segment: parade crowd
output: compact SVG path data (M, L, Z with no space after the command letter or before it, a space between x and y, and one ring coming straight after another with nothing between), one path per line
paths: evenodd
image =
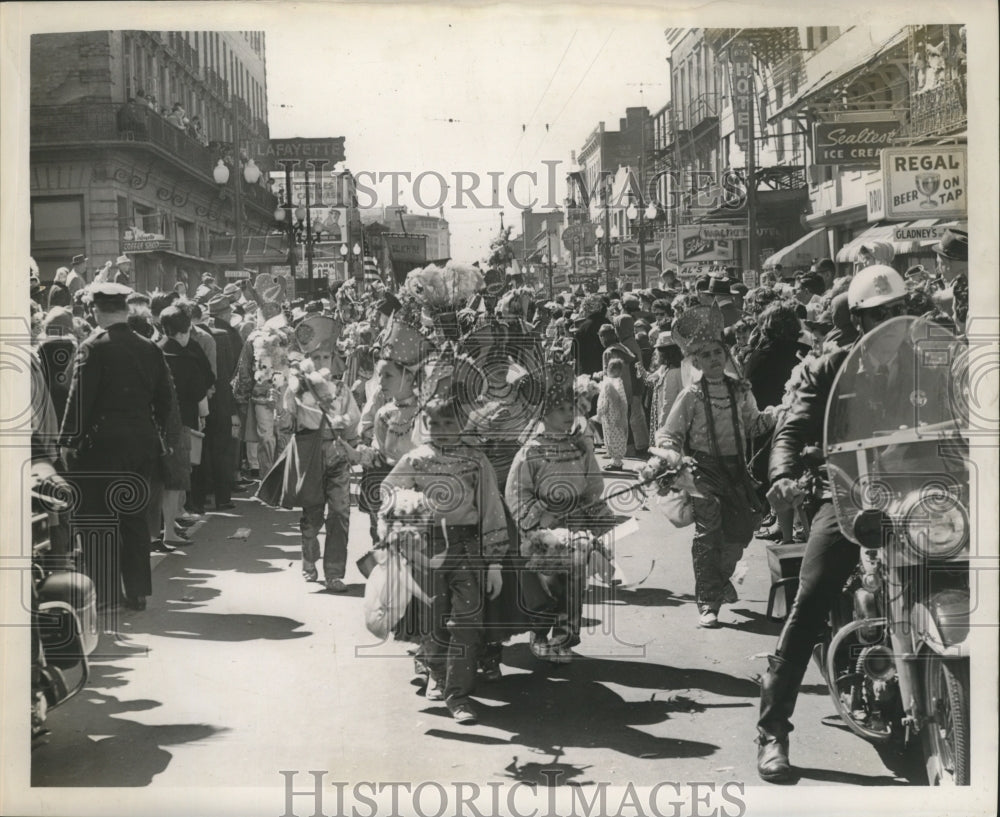
M892 245L874 243L850 272L823 258L807 269L744 275L734 267L683 278L665 272L655 288L637 291L537 291L517 275L455 264L414 270L398 287L359 274L314 301L289 299L284 280L267 274L222 286L207 273L195 291L133 291L130 259L124 255L92 277L80 255L45 289L32 274L35 387L37 468L70 485L78 498L67 527L103 605L142 610L153 593L149 552L196 546L192 529L210 511L236 511L233 495L253 493L267 505L299 509L303 579L345 593L350 514L366 514L372 550L360 564L364 572L401 570L413 583L404 609L384 620L385 609L366 607L370 627L411 643L427 700L443 700L459 723L475 722L474 685L501 677L503 641L528 632L532 654L553 664L572 661L581 638L582 601L591 576L605 577L613 560L614 527L622 523L603 481L634 464L636 482L655 489L660 473L687 471L692 489L670 520L691 524L695 627L717 628L720 609L738 599L737 567L753 538L808 542L799 591L763 683L759 732L761 777L778 781L787 775L789 718L831 588L857 553L831 526L828 495L801 490L805 448L822 445L822 414L832 373L859 336L899 314L925 315L962 335L968 311L967 234L956 227L935 248L936 268L893 269ZM112 520L115 537L88 536L86 520Z

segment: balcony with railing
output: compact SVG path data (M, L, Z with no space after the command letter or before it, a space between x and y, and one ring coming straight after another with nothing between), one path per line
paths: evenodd
M159 151L208 183L215 185L213 171L221 155L220 150L204 146L186 132L151 110L140 105L124 106L101 103L86 103L77 105L32 106L30 110L30 140L32 148L84 146L91 148L103 143L148 147ZM241 181L244 199L271 214L278 204L277 198L262 186L246 184Z

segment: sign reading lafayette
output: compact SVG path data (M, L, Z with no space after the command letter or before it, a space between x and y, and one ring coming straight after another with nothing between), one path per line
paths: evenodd
M887 220L902 221L918 219L963 218L967 217L967 194L968 180L967 151L965 146L943 147L887 148L881 152L882 174L885 186L885 207Z
M269 140L265 154L271 160L277 162L284 160L324 160L334 163L345 160L345 136L335 138L305 138L273 139Z
M845 164L878 167L881 149L892 146L900 124L892 119L884 121L820 123L814 124L814 163L818 165L830 165Z

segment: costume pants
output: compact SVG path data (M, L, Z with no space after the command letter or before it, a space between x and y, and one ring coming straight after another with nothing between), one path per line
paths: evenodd
M541 622L532 628L537 637L547 638L552 644L562 644L569 647L575 646L580 643L583 600L587 584L586 568L578 567L571 570L553 570L538 573L539 581L554 601L550 615L535 617Z
M256 425L257 440L256 445L256 465L259 469L262 476L269 471L274 461L275 451L275 410L272 406L254 404L252 408ZM249 455L249 444L248 442L248 457Z
M752 539L759 517L750 502L744 465L737 456L728 456L719 458L695 453L699 472L695 482L705 497L691 497L695 526L692 550L696 600L700 612L711 610L716 612L720 609L722 596L745 549Z
M350 500L350 470L345 460L336 464L326 467L323 474L323 485L326 498L325 505L316 505L303 509L300 521L304 571L320 559L319 531L325 520L326 537L322 554L323 558L324 576L326 580L341 579L345 576L349 528Z
M451 705L467 701L474 688L478 658L483 640L483 621L484 611L483 572L472 569L465 563L453 569L441 568L435 570L433 578L435 594L432 606L431 632L424 640L424 655L432 676L443 686L446 701Z

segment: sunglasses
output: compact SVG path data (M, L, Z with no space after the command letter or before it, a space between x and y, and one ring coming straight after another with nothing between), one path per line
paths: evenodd
M906 305L902 302L895 303L878 306L867 309L863 312L873 321L880 322L906 314Z

